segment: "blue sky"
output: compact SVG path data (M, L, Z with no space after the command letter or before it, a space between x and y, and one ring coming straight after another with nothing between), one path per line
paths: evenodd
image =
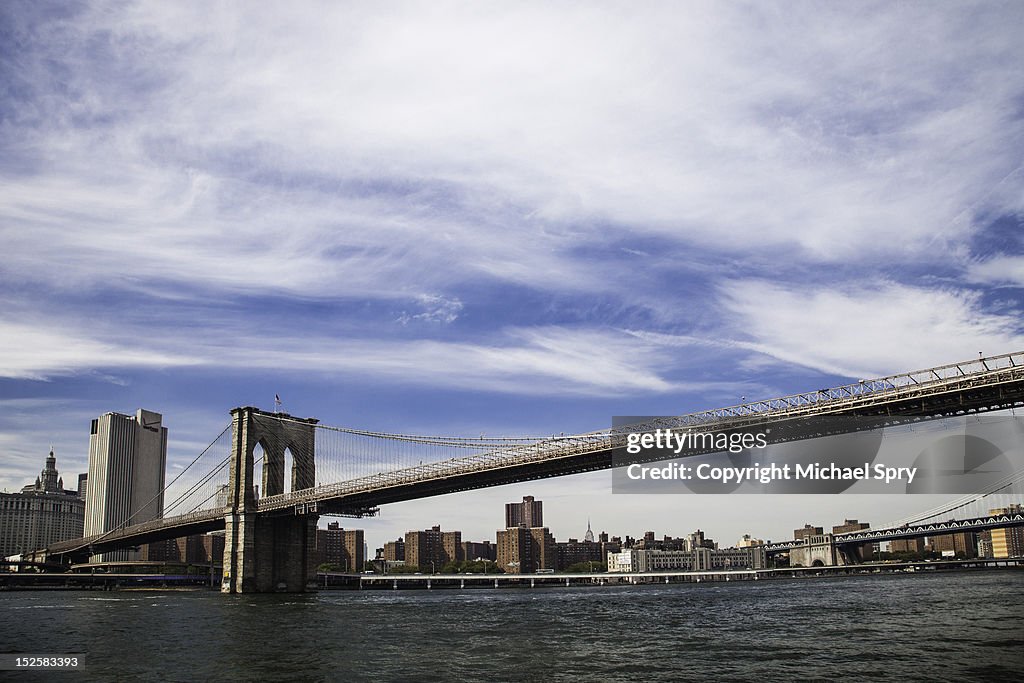
M341 426L430 434L540 434L599 430L618 414L675 414L987 355L1024 349L1020 302L1024 278L1024 55L1019 48L1024 9L1019 3L648 3L387 4L89 3L5 2L0 12L0 488L16 489L36 476L52 443L63 475L85 471L90 418L144 407L165 414L172 462L187 461L221 431L235 405L271 407L276 392L289 412ZM780 539L805 522L830 525L852 515L878 523L929 506L907 497L805 497L611 496L609 472L387 506L379 519L362 521L372 548L412 527L462 528L465 538L490 538L503 521L501 504L531 493L545 501L547 522L559 539L583 534L588 516L598 531L684 534L699 526L725 544L745 533Z

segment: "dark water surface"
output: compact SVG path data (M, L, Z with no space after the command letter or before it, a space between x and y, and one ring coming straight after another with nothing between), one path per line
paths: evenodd
M0 673L4 680L88 681L446 681L450 680L511 681L765 680L1024 681L1024 570L987 571L624 587L383 591L335 591L295 596L234 596L192 591L29 591L0 593L0 652L81 653L88 668L78 672Z

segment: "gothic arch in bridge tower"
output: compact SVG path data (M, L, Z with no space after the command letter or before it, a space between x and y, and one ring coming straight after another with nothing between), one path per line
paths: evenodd
M290 447L285 447L282 460L284 473L283 482L283 488L281 493L290 493L297 490L296 483L296 475L298 471L295 459Z
M314 550L317 515L286 508L273 512L259 512L259 501L274 496L313 487L315 483L315 431L318 420L262 411L251 406L232 410L232 451L225 525L226 529L222 592L302 592L315 580ZM260 468L254 463L262 450ZM287 453L291 456L291 467L286 467ZM259 500L254 493L258 486Z
M261 498L313 487L315 483L315 420L298 420L285 415L263 413L254 409L244 408L240 411L254 411L247 423L245 433L247 456L250 462L254 460L254 451L257 445L263 450L262 475L259 485Z
M254 499L258 501L263 495L263 487L264 476L263 469L265 458L265 449L261 442L257 442L253 447L252 457L253 461L253 471L252 484L254 492Z

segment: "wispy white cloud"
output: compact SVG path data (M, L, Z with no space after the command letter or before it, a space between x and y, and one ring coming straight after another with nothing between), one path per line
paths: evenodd
M240 359L228 346L203 348L209 363L242 363L246 367L273 369L299 368L330 373L349 373L371 377L377 380L488 392L554 395L594 394L609 395L668 391L679 387L663 376L659 363L669 360L662 351L613 331L554 328L505 329L490 342L444 342L432 340L397 341L393 340L286 339L269 346L256 339L242 339L247 352Z
M27 379L44 379L51 376L71 374L103 367L165 367L195 364L196 361L178 352L147 350L92 338L85 332L69 330L57 320L43 326L0 320L0 377Z
M271 336L231 325L206 327L201 340L172 327L153 329L119 327L106 330L111 337L93 337L85 329L72 329L67 320L62 327L41 323L39 328L20 323L0 323L0 338L6 340L0 350L9 360L0 370L5 377L39 379L95 369L142 367L215 367L221 370L236 368L354 374L384 381L481 391L544 394L663 392L681 387L664 377L661 371L671 367L663 348L613 330L546 328L512 328L500 331L488 341L401 340L372 338L340 338L315 334L283 334ZM135 339L131 348L120 340Z
M745 337L751 348L785 362L834 374L864 378L976 358L979 352L991 354L1024 349L1024 332L1016 316L987 313L981 306L979 293L952 289L929 289L890 282L839 287L787 285L760 280L731 281L722 287L722 305L733 318L735 335Z
M971 283L986 285L1024 287L1024 256L999 255L987 260L972 263L967 267L966 278Z
M869 260L881 252L923 258L963 243L980 199L1006 210L1021 208L1019 192L989 193L1016 165L1022 126L1018 103L1024 77L1007 13L1017 16L1020 8L906 7L860 16L866 8L850 5L802 13L770 6L654 5L639 13L607 7L408 5L395 12L338 5L303 14L266 7L240 18L226 7L140 3L129 7L94 5L78 16L34 26L38 40L14 65L36 96L11 102L8 128L35 171L5 176L0 228L9 242L7 269L15 276L37 280L48 262L64 263L58 283L152 284L153 279L234 291L281 291L293 294L404 297L445 292L452 284L483 277L556 289L604 287L572 253L572 247L614 228L734 252L784 246L816 260ZM907 39L909 24L929 40Z
M397 320L404 325L416 321L431 323L449 324L455 321L463 307L462 302L457 299L448 299L442 296L421 294L416 297L417 302L423 310L419 313L411 314L404 311Z

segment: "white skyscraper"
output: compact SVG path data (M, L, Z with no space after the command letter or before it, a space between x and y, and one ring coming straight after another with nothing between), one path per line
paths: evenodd
M158 413L139 409L134 417L115 413L107 413L92 421L89 450L89 469L88 473L84 531L86 536L103 533L124 526L151 520L162 515L167 443L167 429L162 426L162 416ZM92 561L129 561L138 559L138 553L126 549L94 556Z

